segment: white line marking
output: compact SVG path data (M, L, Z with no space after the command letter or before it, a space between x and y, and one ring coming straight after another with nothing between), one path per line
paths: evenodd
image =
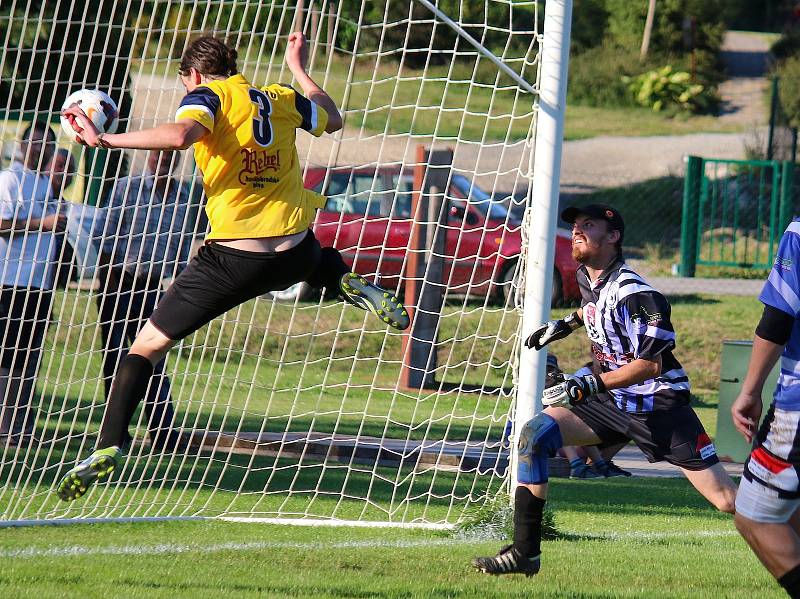
M71 546L52 548L42 548L32 547L17 549L0 550L0 558L19 558L66 557L104 555L154 555L192 553L210 553L224 551L252 551L270 549L299 549L318 550L341 549L405 548L442 547L486 543L487 539L471 539L467 537L459 538L385 541L379 540L347 541L325 543L287 542L232 542L207 545L193 544L170 544L113 546L101 547ZM735 530L709 530L684 533L609 532L588 534L575 531L564 531L564 534L577 536L585 539L602 541L633 540L643 541L668 539L689 540L694 537L715 538L732 537L738 534Z

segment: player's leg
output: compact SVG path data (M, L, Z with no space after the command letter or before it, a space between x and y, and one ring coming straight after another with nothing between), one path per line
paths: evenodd
M540 570L542 521L548 490L548 476L547 459L566 443L570 445L593 445L601 442L601 438L582 418L566 408L548 408L526 423L520 430L517 441L519 460L517 476L519 483L514 492L514 538L512 544L502 548L495 556L475 558L472 565L484 573L495 575L521 573L531 576Z
M791 519L800 504L800 500L782 500L758 483L742 479L735 518L735 522L737 529L756 555L772 575L778 580L789 572L800 566L800 537ZM786 517L786 522L777 521Z
M120 448L128 437L128 426L136 408L145 396L156 364L163 360L169 350L179 341L231 307L234 284L230 280L230 274L208 248L204 247L176 279L146 323L138 333L127 354L120 361L111 386L95 451L87 458L68 471L57 484L57 494L63 500L70 501L81 497L95 481L105 479L113 472L121 458Z
M800 597L800 481L800 412L776 409L773 404L764 419L754 442L754 448L746 462L736 499L736 511L735 522L738 530L767 569L786 590L791 597Z
M658 460L663 459L680 467L683 473L696 489L713 505L722 512L733 513L736 493L736 485L719 462L714 445L693 409L686 405L636 418L646 431L633 439L639 444L647 435L651 444L651 454Z
M144 399L143 407L147 420L147 426L151 444L154 449L172 450L181 448L178 432L174 430L174 423L175 413L171 398L171 390L170 381L165 372L165 358L155 363L151 382ZM142 326L154 311L161 294L159 286L160 282L150 283L137 283L133 297L131 314L135 315L139 321L136 326L137 330ZM135 341L135 333L131 330L132 335L131 342Z
M359 274L352 272L350 268L344 261L339 251L332 247L325 247L320 250L320 261L318 266L305 280L314 287L334 290L338 293L350 304L373 313L385 323L399 330L405 330L410 324L410 318L401 301L391 292L369 281ZM308 235L313 239L313 243L319 244L311 231Z
M611 458L615 455L624 444L617 444L609 448L603 448L602 450L594 446L587 446L583 448L588 457L587 467L589 467L599 476L606 477L631 476L631 473L621 468L614 463Z
M734 506L736 494L736 485L721 464L718 462L702 470L690 470L682 467L682 472L693 486L713 505L720 511L728 513L734 513Z
M578 446L567 445L562 448L563 453L570 464L570 478L587 479L602 478L603 475L595 472L593 468L586 463L586 458L582 456ZM599 458L600 454L596 447L592 446L586 446L581 450L590 457Z
M168 351L178 341L169 338L148 321L139 334L129 352L121 361L113 381L100 429L96 450L87 458L68 471L58 483L57 494L62 500L69 501L82 497L94 482L108 478L116 468L121 458L121 448L127 437L127 429L136 408L145 396L153 371L153 363L162 360Z

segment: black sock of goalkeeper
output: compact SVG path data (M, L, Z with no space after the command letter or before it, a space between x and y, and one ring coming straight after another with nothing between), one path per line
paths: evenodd
M97 449L107 448L113 446L120 447L124 440L125 434L136 408L145 396L148 385L153 373L153 366L147 358L134 354L128 354L121 361L113 381L100 430Z
M540 554L540 548L542 529L542 520L543 512L546 501L533 495L527 487L518 486L515 492L514 515L514 539L513 546L522 554L529 557L534 557Z
M779 584L784 588L789 596L793 599L800 599L800 564L786 573L778 579Z

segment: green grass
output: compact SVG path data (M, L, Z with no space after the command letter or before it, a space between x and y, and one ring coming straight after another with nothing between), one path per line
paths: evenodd
M700 133L735 133L747 130L743 125L725 122L713 116L707 115L681 115L669 117L645 108L610 108L568 105L565 117L565 140L572 140L590 138L601 136L632 136L636 137L649 136L684 135Z
M619 479L601 482L553 480L550 503L561 538L543 543L543 571L536 577L489 577L473 571L468 563L473 556L496 552L500 540L454 538L447 532L289 527L209 521L36 527L2 530L0 597L146 597L150 599L178 597L370 597L484 597L611 598L780 597L785 596L735 532L730 516L715 512L683 479Z

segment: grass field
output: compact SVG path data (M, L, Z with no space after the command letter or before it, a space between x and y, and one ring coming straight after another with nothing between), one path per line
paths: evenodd
M499 540L455 538L443 532L285 527L216 521L40 527L2 530L0 597L197 597L219 592L234 597L711 597L781 596L734 530L730 518L715 512L682 480L634 479L593 482L554 480L551 503L561 537L545 543L545 571L535 579L492 579L470 572L469 558L497 550ZM86 297L58 294L60 328L53 328L43 369L49 415L37 451L3 455L0 465L0 511L8 518L119 516L292 514L345 519L454 521L468 503L496 490L502 478L466 472L421 471L411 466L399 468L221 453L153 454L139 445L110 485L101 485L81 501L65 507L50 491L62 468L84 453L97 429L102 392L91 302ZM372 333L362 334L363 314L337 304L305 305L292 317L289 307L269 302L246 306L234 317L199 332L195 342L208 344L205 356L190 342L177 359L174 383L177 412L200 429L309 430L449 439L500 438L509 401L489 394L411 394L395 390L401 345L397 336L366 326ZM710 433L715 431L720 342L725 338L749 339L761 308L756 299L724 296L679 296L672 299L679 357L692 379L697 412ZM452 376L464 376L463 358L473 354L486 363L471 374L471 381L503 382L490 364L511 355L515 324L510 314L469 304L446 308L443 361L452 356ZM586 339L578 333L554 346L563 367L573 371L589 357ZM306 369L290 360L280 367L282 353L310 360ZM225 351L224 347L245 348L242 353ZM322 334L339 326L339 336Z
M730 517L713 511L682 479L617 479L601 482L554 480L550 498L560 538L543 543L543 571L536 577L491 578L472 571L468 562L474 556L496 552L500 540L457 538L446 532L291 527L214 521L34 527L2 530L0 596L19 598L65 597L198 598L221 595L228 597L401 598L453 597L642 598L777 598L784 595L736 534Z

